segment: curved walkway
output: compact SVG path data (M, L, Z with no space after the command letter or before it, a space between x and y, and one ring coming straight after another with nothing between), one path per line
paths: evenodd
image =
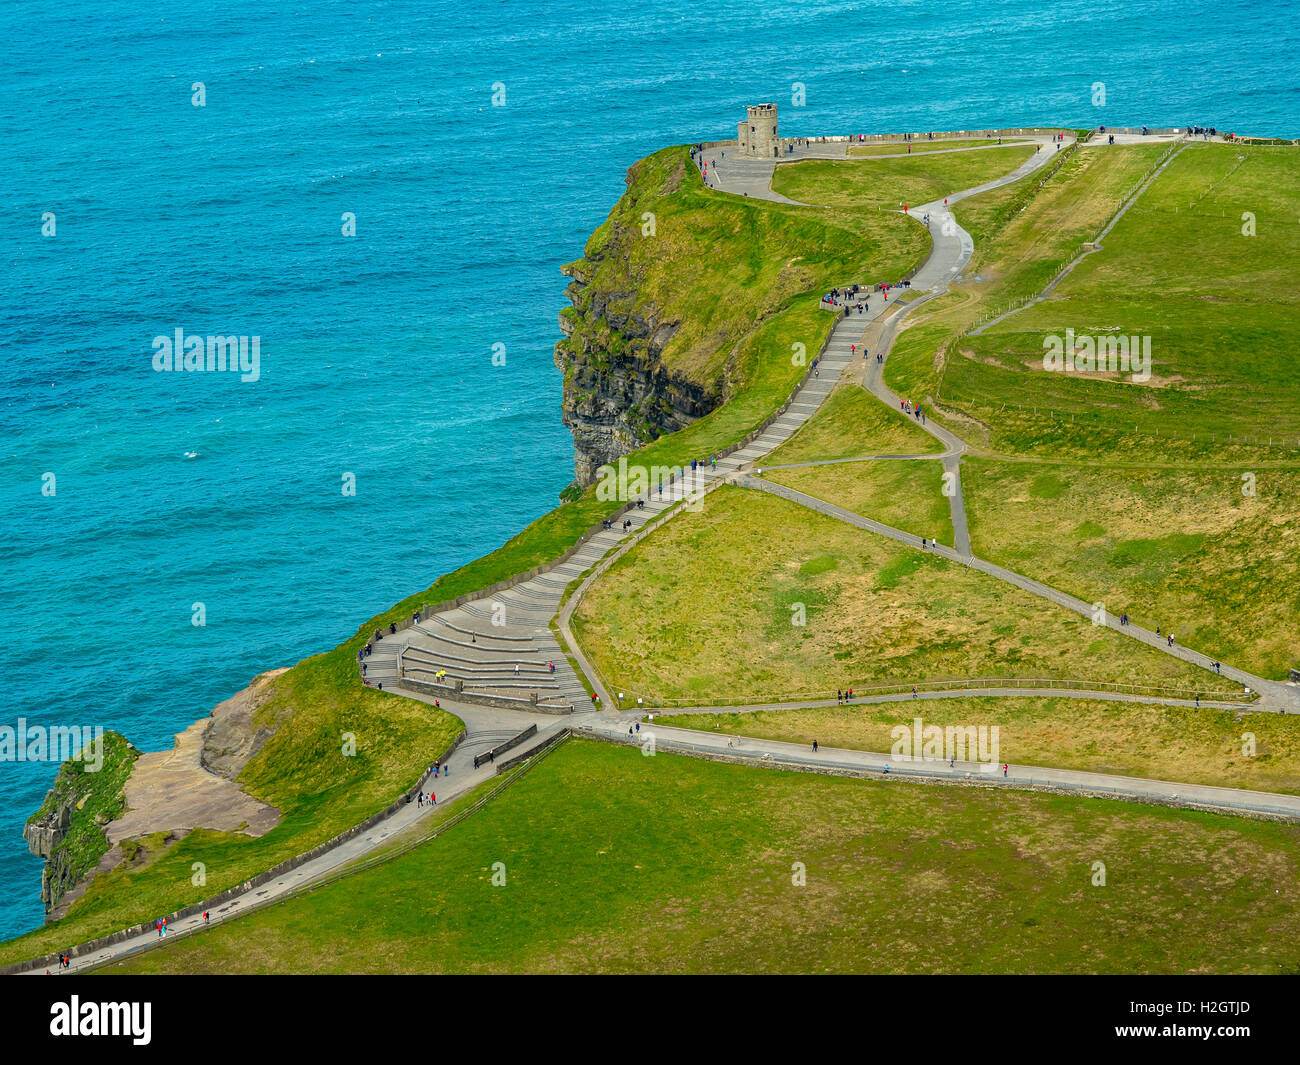
M1074 770L1049 769L1008 764L1005 777L998 764L982 762L911 759L900 760L886 754L820 747L817 752L802 744L675 728L655 723L629 738L619 723L593 719L582 727L594 736L625 742L636 742L646 750L653 738L653 750L815 772L964 785L1004 787L1016 790L1043 790L1211 810L1226 813L1259 815L1294 821L1300 820L1300 796L1205 785L1179 783Z

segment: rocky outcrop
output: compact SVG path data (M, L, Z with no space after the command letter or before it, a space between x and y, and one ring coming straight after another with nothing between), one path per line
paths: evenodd
M288 670L281 668L265 672L256 677L249 686L216 707L202 734L202 745L199 757L203 768L228 780L234 780L247 762L257 754L276 730L266 726L256 726L253 722L254 713L272 694L272 681Z
M279 811L245 793L234 780L242 769L274 733L275 728L255 725L252 717L273 693L272 681L286 670L279 669L260 674L251 684L178 735L172 750L142 754L116 733L104 733L105 765L99 773L89 773L77 758L64 763L40 810L27 823L23 835L32 853L45 859L41 890L48 920L59 919L83 892L97 873L109 871L124 860L127 841L164 833L163 845L197 827L261 836L280 822Z
M571 281L566 291L573 306L560 314L560 327L565 336L555 347L555 362L565 374L561 417L574 436L576 480L583 486L594 482L598 468L663 435L680 429L721 404L723 395L666 370L660 357L681 323L638 296L633 278L625 277L623 287L612 288L607 280L598 286L587 280L604 256L589 252L588 258L561 268ZM619 246L617 230L610 245Z
M139 752L117 733L107 732L103 734L103 764L95 772L81 758L72 758L63 763L39 810L25 825L23 835L30 851L45 860L42 876L41 895L47 914L54 910L60 899L91 871L110 846L103 828L125 808L124 783Z
M683 324L679 302L699 282L682 276L682 255L696 263L710 250L707 235L699 235L699 247L684 247L677 238L672 251L646 231L657 217L674 218L690 165L684 151L669 149L641 161L628 170L627 190L586 245L583 258L561 269L570 280L566 293L572 305L559 313L562 338L555 346L554 360L564 374L562 418L574 437L576 479L581 486L594 482L598 468L665 434L675 432L721 405L725 399L726 359L694 359L695 371L683 370L680 351L664 358ZM720 335L704 339L697 335L690 344L676 347L701 349L735 343ZM708 324L692 321L697 332Z
M49 858L66 833L70 823L73 804L71 797L65 797L38 819L28 823L24 829L23 836L31 853L39 857ZM54 800L54 791L47 792L47 801Z

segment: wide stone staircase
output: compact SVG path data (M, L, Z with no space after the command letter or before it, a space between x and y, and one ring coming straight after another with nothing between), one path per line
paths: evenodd
M859 345L866 327L877 314L839 317L814 375L798 389L787 409L753 441L712 465L705 455L694 473L687 468L672 484L652 487L640 504L616 518L613 528L599 530L562 563L517 585L421 618L412 625L372 641L372 653L363 660L366 682L390 690L416 690L425 694L505 708L554 713L569 713L593 709L593 700L549 628L566 588L627 538L683 499L689 507L710 484L732 475L785 442L817 410L851 360L853 343Z

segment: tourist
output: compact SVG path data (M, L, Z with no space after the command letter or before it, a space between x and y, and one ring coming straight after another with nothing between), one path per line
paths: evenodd
M842 690L837 690L837 703L843 703L843 694Z
M430 791L429 799L431 805L436 805L436 793Z
M1009 765L1005 763L1003 765L1004 779L1008 777L1009 771Z
M918 697L917 689L914 685L912 688L912 698L915 699Z
M812 744L812 749L813 753L817 753L818 749L818 742L815 738Z

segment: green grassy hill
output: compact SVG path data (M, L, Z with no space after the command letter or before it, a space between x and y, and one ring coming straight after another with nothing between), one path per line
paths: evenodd
M574 739L560 748L473 817L399 858L287 902L143 953L107 973L716 973L743 972L1011 973L1202 972L1269 973L1295 970L1300 929L1300 827L1108 801L992 790L853 780L721 764ZM1105 886L1093 886L1097 861L1105 865ZM506 875L503 886L493 886L494 866Z

